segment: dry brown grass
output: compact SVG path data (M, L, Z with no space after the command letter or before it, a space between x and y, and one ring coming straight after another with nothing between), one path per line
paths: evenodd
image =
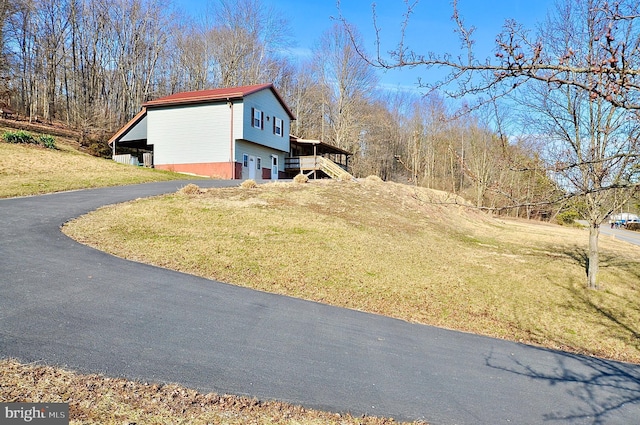
M258 185L257 184L255 180L251 179L247 179L241 183L240 187L244 189L252 189L257 188Z
M637 337L640 314L639 284L640 278L640 248L602 238L601 291L585 289L585 252L588 232L577 229L520 221L500 221L463 206L461 200L449 194L390 183L366 181L361 184L335 181L301 185L281 183L262 185L250 191L233 188L208 190L194 197L176 194L105 208L69 224L64 231L75 238L116 255L253 288L386 315L412 321L621 360L640 362L640 343Z
M178 193L185 195L196 195L201 193L201 190L198 185L191 183L185 186L178 191Z
M56 137L56 142L60 149L54 150L36 146L17 145L0 142L0 198L32 195L85 188L90 188L190 178L179 174L118 164L112 161L94 157L80 152L75 147L73 142Z
M128 425L133 424L188 424L192 425L209 424L239 425L246 424L317 425L324 424L347 425L380 425L397 423L389 419L371 417L355 418L349 415L341 415L312 410L275 401L263 401L242 397L209 393L205 394L173 384L150 384L92 374L84 375L61 369L38 365L27 365L8 359L0 360L0 402L50 402L69 403L70 424Z
M294 183L302 184L307 183L309 182L309 178L305 175L301 173L295 176L293 180Z

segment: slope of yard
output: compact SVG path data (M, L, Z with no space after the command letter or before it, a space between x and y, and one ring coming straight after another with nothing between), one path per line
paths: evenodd
M500 221L460 205L456 199L443 193L383 182L348 183L331 181L299 185L292 183L267 184L254 189L233 188L202 190L187 186L179 193L104 208L66 225L64 231L75 239L120 256L253 288L444 327L619 360L640 362L640 342L637 337L640 320L640 248L602 237L601 291L585 289L585 253L588 235L585 230L521 221Z
M56 138L58 149L54 150L32 145L22 145L10 144L0 140L0 198L41 194L69 190L140 183L189 178L184 175L139 167L127 166L79 152L71 142L60 138ZM4 133L4 129L0 129L0 134Z

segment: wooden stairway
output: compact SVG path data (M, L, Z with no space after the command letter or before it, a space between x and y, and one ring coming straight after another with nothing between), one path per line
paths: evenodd
M330 159L320 156L302 156L298 157L285 158L285 167L287 171L292 172L298 171L308 176L314 172L312 171L321 171L331 178L342 180L356 180L352 175L339 165Z
M316 162L317 168L325 173L330 177L334 179L343 180L356 180L353 176L337 164L331 160L327 158L318 156L320 157L316 157Z

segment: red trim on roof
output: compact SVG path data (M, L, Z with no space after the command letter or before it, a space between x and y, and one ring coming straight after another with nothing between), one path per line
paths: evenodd
M296 119L295 117L275 88L272 83L263 84L237 87L185 92L177 93L146 102L142 105L143 107L170 106L187 104L204 103L236 99L241 99L249 95L265 89L270 89L274 94L292 120Z

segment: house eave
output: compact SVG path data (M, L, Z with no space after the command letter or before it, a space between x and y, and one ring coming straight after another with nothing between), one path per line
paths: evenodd
M116 142L125 135L143 119L146 115L147 111L146 107L143 106L140 112L135 116L124 126L109 139L108 144L110 146L115 142Z
M290 144L308 145L320 147L324 148L324 150L330 153L347 155L349 156L353 155L353 153L320 140L312 139L303 139L293 135L290 135Z
M269 89L284 109L291 120L297 119L276 89L272 83L249 86L239 87L231 89L218 89L197 91L178 93L161 98L145 102L142 107L165 107L189 105L221 102L233 100L241 100L250 95L266 89Z

